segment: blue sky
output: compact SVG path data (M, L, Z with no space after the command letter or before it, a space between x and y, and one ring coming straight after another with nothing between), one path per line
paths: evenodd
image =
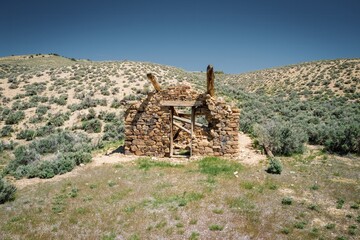
M315 60L342 58L360 58L360 0L251 0L247 1L223 0L190 1L184 0L173 1L169 0L127 0L88 0L84 1L68 0L12 0L2 2L0 10L0 56L42 53L57 53L67 57L82 58L94 60L128 60L152 62L179 67L187 70L196 71L204 70L208 64L213 64L215 69L230 73L238 73Z

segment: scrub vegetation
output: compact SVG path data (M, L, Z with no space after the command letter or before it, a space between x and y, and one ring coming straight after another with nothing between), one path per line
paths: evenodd
M187 72L178 68L150 63L125 61L111 62L97 62L62 57L57 54L35 54L37 55L0 58L0 239L71 239L75 238L122 239L166 238L177 239L242 239L355 239L359 238L360 218L359 160L360 146L360 59L343 59L312 62L234 75L216 71L216 94L240 108L240 131L252 137L254 148L261 152L270 151L275 156L254 165L244 165L239 160L203 156L193 161L147 158L110 164L89 166L95 154L117 152L124 138L123 114L130 102L144 98L153 88L146 78L146 73L153 73L162 87L178 84L188 84L200 91L204 91L206 81L204 72ZM24 178L36 178L40 183L23 186L17 184ZM42 183L38 178L51 179ZM73 176L67 173L77 168Z

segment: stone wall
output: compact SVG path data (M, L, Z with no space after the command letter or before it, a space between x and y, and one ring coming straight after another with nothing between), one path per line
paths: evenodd
M194 132L195 137L193 140L193 155L233 156L238 154L238 132L240 111L236 108L232 108L223 101L218 99L213 98L209 95L204 94L200 94L190 88L190 86L180 85L181 86L171 87L157 92L149 93L146 99L140 102L131 105L127 110L125 114L125 153L139 155L156 156L160 157L169 156L170 150L170 107L160 107L160 101L166 100L171 101L199 101L204 104L196 109L196 115L204 115L208 123L208 127L195 127ZM190 135L182 130L177 141L187 143L190 141ZM178 128L174 126L174 133Z

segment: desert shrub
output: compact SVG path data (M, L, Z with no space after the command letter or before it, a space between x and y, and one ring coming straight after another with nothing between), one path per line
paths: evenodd
M7 137L11 136L11 133L15 131L13 130L12 126L6 125L0 130L0 137Z
M89 97L85 97L79 104L74 104L68 105L68 108L73 112L79 110L90 108L92 107L93 108L95 107L103 101L97 99L93 99ZM105 104L106 106L106 102L105 100Z
M29 123L35 124L33 123L39 123L43 121L44 119L44 117L40 115L35 115L29 118Z
M67 104L68 95L66 94L61 94L58 98L54 97L51 98L50 101L51 102L55 103L59 105L63 106Z
M27 146L20 146L14 150L15 159L11 160L7 167L5 169L5 173L10 174L17 178L27 177L32 178L30 177L50 178L55 175L64 173L72 170L77 165L91 161L91 156L90 152L93 148L88 144L89 140L84 134L76 134L64 131L52 134L43 139L35 140ZM55 155L52 160L40 160L40 157L47 154L53 154Z
M289 155L293 153L303 153L303 145L307 138L303 131L292 125L286 122L278 121L274 120L270 120L262 124L255 125L254 129L254 133L258 140L260 145L267 147L274 154Z
M96 118L96 113L94 109L95 108L90 108L88 112L89 113L81 117L81 120L84 121L94 119Z
M109 107L114 108L118 108L122 105L121 104L120 100L119 100L115 98L111 104L111 106Z
M0 204L2 204L8 201L11 201L15 199L15 197L16 187L6 181L5 179L1 178L0 179Z
M54 126L54 127L58 127L63 125L65 121L69 120L69 114L67 113L57 113L53 115L51 115L51 116L47 123L47 125Z
M89 133L97 133L101 132L101 130L102 124L100 120L96 119L92 119L87 121L82 122L82 129Z
M106 122L110 122L114 121L116 117L116 113L110 112L111 113L106 113L104 117L104 119Z
M37 141L31 143L30 146L31 148L36 150L37 152L41 154L54 153L58 148L59 143L56 135L50 135L49 137L41 139Z
M32 96L31 96L29 101L34 103L38 103L39 102L44 103L48 101L49 99L49 98L45 96L41 96L36 95Z
M291 205L293 201L294 200L290 197L286 197L282 199L281 203L284 205Z
M11 160L4 170L5 173L10 173L15 172L18 167L22 165L27 165L40 159L40 155L33 149L31 149L25 146L18 146L14 151L15 159Z
M333 152L337 152L342 154L346 154L350 152L360 153L360 125L355 122L348 122L341 125L336 125L328 129L328 136L324 143L326 150Z
M10 114L11 110L9 108L5 107L6 108L2 108L0 111L0 121L1 121L5 120L8 115Z
M22 130L17 134L16 138L19 139L25 139L27 141L33 140L36 136L36 131L35 131L31 129L25 129L27 130Z
M0 141L0 153L4 151L5 150L13 150L15 148L16 144L17 143L12 142L14 141L12 140L8 142Z
M54 126L49 125L45 125L45 126L40 127L36 129L36 135L37 137L41 137L52 134L55 130Z
M36 102L29 102L17 100L18 101L15 101L12 105L12 110L25 110L31 108L36 107L38 103Z
M25 113L22 111L16 111L14 112L10 112L7 117L5 121L6 124L10 125L17 124L22 120L25 118Z
M35 111L36 114L41 116L46 114L47 112L50 108L50 106L42 105L41 105L37 107Z
M91 154L89 152L85 152L80 150L79 151L67 153L63 155L63 158L66 159L72 160L77 165L79 165L83 163L87 163L91 161Z
M33 170L28 177L50 178L54 177L56 174L56 165L54 161L40 161L32 165L33 169L32 167Z
M266 172L273 174L281 174L282 170L282 166L279 160L275 158L270 158L269 161L269 165L267 169L266 168Z
M38 82L34 83L24 86L25 90L25 94L28 96L32 96L37 95L42 92L46 89L46 83L36 83Z
M124 138L124 134L125 130L124 125L122 119L113 119L111 123L109 123L105 124L104 129L104 133L102 139L102 140L107 141L114 141L121 140Z
M57 174L63 174L67 172L70 172L76 165L75 161L73 159L64 157L62 157L56 161L56 170Z

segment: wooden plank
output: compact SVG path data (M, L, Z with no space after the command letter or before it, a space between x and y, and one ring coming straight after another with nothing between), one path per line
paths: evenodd
M156 78L152 73L148 73L147 76L147 77L150 81L157 92L161 90L161 88L159 84L156 80Z
M187 107L200 106L204 104L200 101L193 100L195 101L161 101L160 104L161 106L174 107Z
M181 131L180 127L176 132L173 138L173 141L175 141L178 137Z
M174 125L182 130L186 131L187 133L191 134L190 130L187 129L179 124L178 125L175 121L173 124Z
M207 93L211 95L210 96L214 97L215 95L215 90L214 83L215 77L213 69L213 66L209 65L208 64L207 71Z
M190 157L192 156L193 140L193 136L195 121L195 107L192 107L191 112L191 128L190 132L191 131L190 136L191 140L190 138Z
M174 112L174 115L179 116L178 112L176 110L172 105L171 107Z
M177 116L173 116L174 119L180 121L191 124L191 120L190 119L182 118ZM198 123L194 122L196 123L193 125L200 127L206 127L205 125Z
M172 108L170 108L170 137L169 135L170 139L170 157L174 156L173 155L173 119L174 109Z

